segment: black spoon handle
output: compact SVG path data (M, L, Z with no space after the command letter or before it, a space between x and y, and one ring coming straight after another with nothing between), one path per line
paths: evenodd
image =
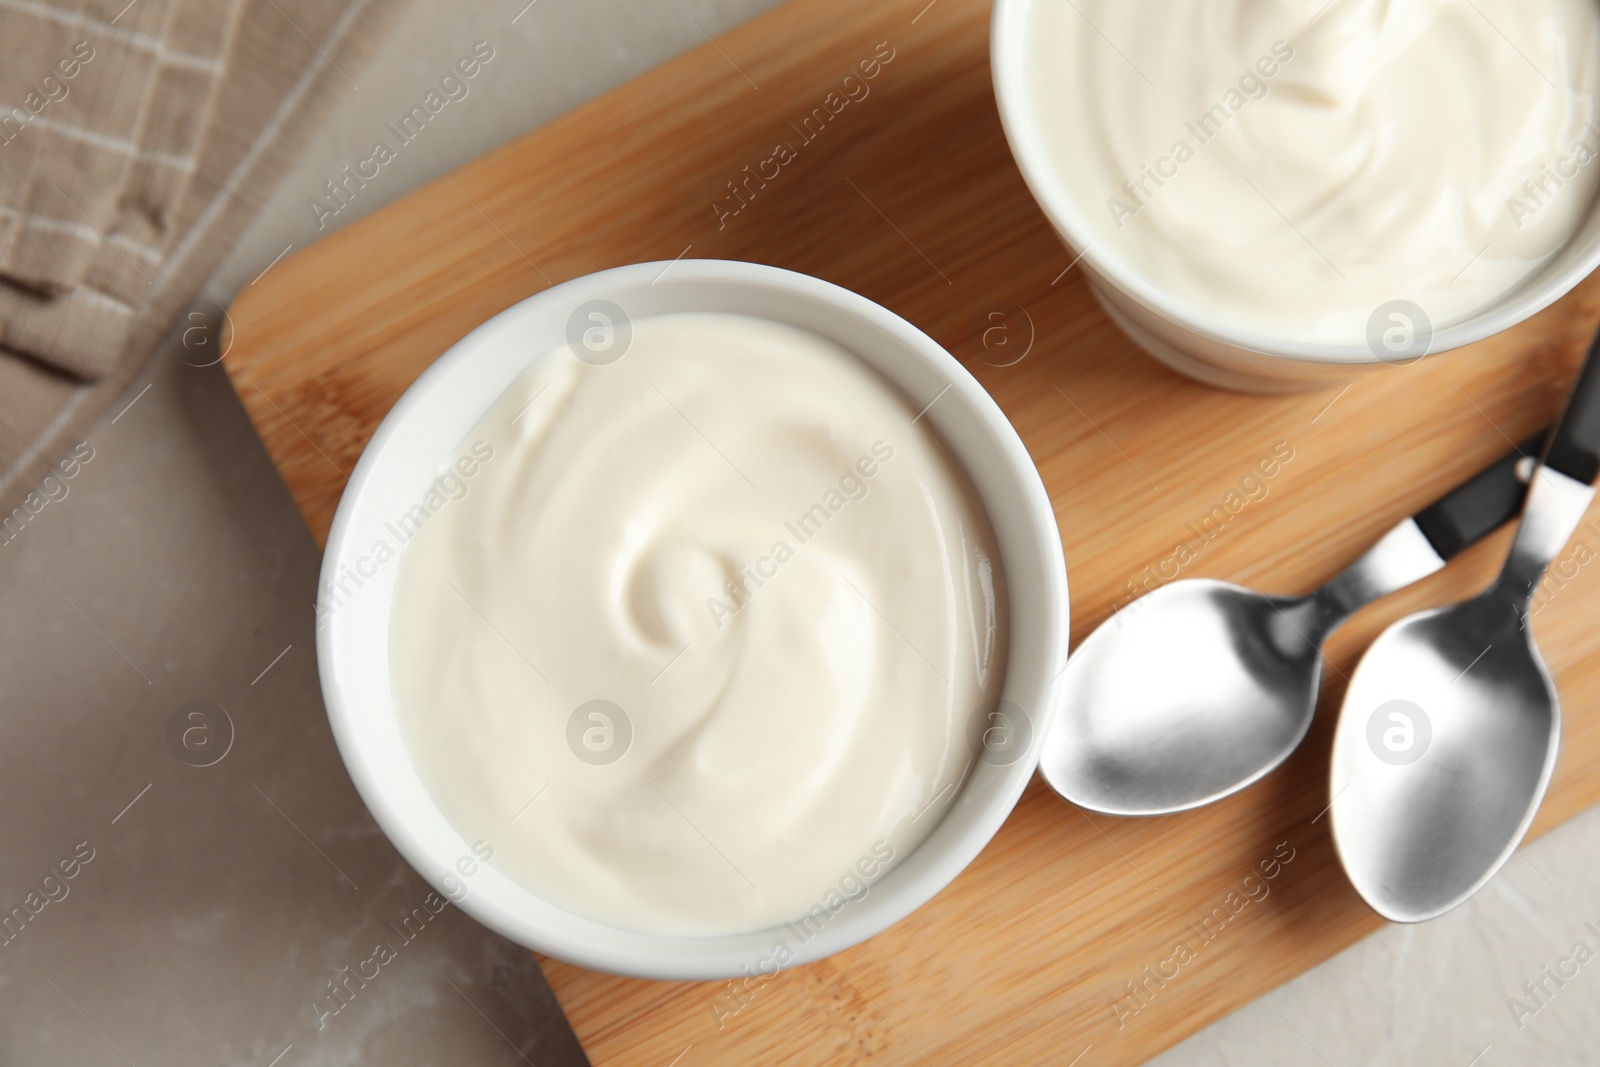
M1532 436L1494 463L1414 516L1414 520L1442 559L1449 560L1521 513L1526 495L1527 479L1550 432L1547 428Z
M1579 482L1592 485L1600 478L1600 357L1600 337L1597 337L1581 370L1566 409L1557 427L1544 461L1547 466Z

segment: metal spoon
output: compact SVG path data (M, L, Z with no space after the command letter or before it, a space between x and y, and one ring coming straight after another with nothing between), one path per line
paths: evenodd
M1073 653L1065 670L1063 707L1049 724L1040 767L1047 781L1062 796L1083 808L1115 815L1155 815L1199 807L1248 786L1278 766L1301 742L1313 717L1321 673L1321 646L1330 634L1361 607L1436 572L1452 557L1516 515L1526 489L1516 470L1522 453L1512 452L1428 508L1399 524L1344 572L1308 597L1274 597L1216 580L1181 580L1161 587L1117 612ZM1527 445L1535 451L1542 436Z
M1484 885L1512 855L1534 817L1554 769L1559 740L1559 697L1526 623L1533 589L1583 520L1600 466L1600 343L1597 339L1544 458L1531 480L1520 528L1499 579L1481 595L1460 604L1411 616L1388 628L1368 651L1351 680L1336 733L1330 782L1333 837L1352 883L1373 909L1391 920L1409 922L1433 918L1459 905Z

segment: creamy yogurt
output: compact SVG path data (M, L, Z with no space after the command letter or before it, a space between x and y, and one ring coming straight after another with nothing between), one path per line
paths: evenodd
M867 889L931 830L972 764L974 715L1001 693L1006 599L992 532L972 486L913 406L848 352L806 331L744 316L697 313L639 319L620 361L594 367L564 348L539 359L485 416L462 451L478 458L468 492L436 512L403 550L391 634L394 695L419 775L464 838L486 842L503 872L561 907L606 923L652 934L722 934L779 925Z
M1026 65L1030 114L1057 177L1082 211L1097 255L1113 259L1181 303L1244 328L1306 341L1348 343L1366 340L1374 312L1395 299L1416 303L1437 329L1466 319L1516 288L1571 238L1591 208L1600 179L1600 5L1591 0L1039 0L1032 5Z

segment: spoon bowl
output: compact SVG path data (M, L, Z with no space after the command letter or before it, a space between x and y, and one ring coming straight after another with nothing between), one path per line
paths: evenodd
M1493 591L1465 603L1413 616L1390 628L1372 645L1351 681L1333 750L1331 819L1339 855L1354 886L1374 909L1392 921L1415 922L1442 914L1469 898L1508 860L1530 825L1548 785L1556 760L1560 727L1559 703L1553 681L1519 614L1503 595Z
M1118 815L1161 814L1203 805L1254 782L1285 760L1305 736L1313 714L1321 672L1319 649L1299 628L1314 627L1318 613L1310 597L1271 597L1221 581L1189 580L1163 586L1118 614L1077 649L1065 675L1065 709L1049 732L1043 765L1046 778L1065 798L1092 810Z

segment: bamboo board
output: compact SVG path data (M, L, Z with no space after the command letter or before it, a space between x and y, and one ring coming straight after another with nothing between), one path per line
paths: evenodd
M1153 568L1267 455L1293 455L1182 571L1296 593L1325 581L1387 527L1552 418L1600 313L1594 280L1520 329L1464 352L1362 379L1347 392L1269 398L1214 391L1171 374L1141 354L1106 320L1023 186L1000 131L988 73L988 6L980 0L860 4L842 0L794 0L278 263L232 306L235 343L224 364L313 532L324 538L345 478L375 426L408 384L452 343L489 316L553 283L612 265L686 255L763 261L820 276L872 297L926 329L975 372L1019 430L1052 492L1070 569L1074 639L1081 639ZM1324 818L1332 719L1325 711L1292 762L1253 789L1202 812L1137 822L1090 816L1060 801L1036 779L994 842L956 882L908 920L853 950L736 993L724 983L670 984L615 978L547 960L547 973L596 1065L884 1063L1138 1063L1379 928L1340 873ZM1580 568L1534 621L1568 710L1562 759L1536 834L1600 800L1600 628L1592 625L1596 575ZM1495 567L1503 536L1415 590L1362 614L1332 645L1323 708L1336 707L1355 657L1382 625L1405 611L1472 592ZM1254 869L1289 850L1269 892L1198 949L1176 978L1134 1001L1126 985L1160 962ZM868 93L832 114L829 96L876 58ZM1600 548L1600 522L1580 536Z

